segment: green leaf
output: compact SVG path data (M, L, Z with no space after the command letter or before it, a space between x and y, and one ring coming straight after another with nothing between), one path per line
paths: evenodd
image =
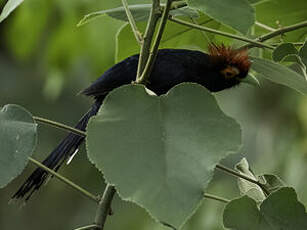
M128 21L124 7L120 6L120 7L95 12L85 15L78 24L78 26L81 26L88 23L93 20L105 15L107 15L113 18L124 21ZM153 5L149 4L139 4L137 5L129 5L129 8L133 16L135 21L144 21L148 19L150 12L151 6ZM191 8L187 7L177 9L169 11L171 15L176 16L186 16L194 18L199 16L198 12L195 10Z
M243 34L246 34L251 26L255 23L255 11L253 7L245 0L238 0L234 1L224 0L214 0L216 1L208 0L188 0L188 5L191 7L201 11L206 14L218 21L233 28L237 30Z
M261 181L263 185L266 189L268 191L271 193L276 191L283 187L287 186L286 185L278 176L270 174L266 174L259 176L259 181Z
M212 179L215 166L219 161L230 153L238 150L241 142L241 135L240 126L232 119L228 117L220 110L214 97L206 89L199 85L190 83L183 83L173 88L165 95L159 97L148 94L143 85L127 85L113 90L106 98L96 117L92 118L88 124L86 141L89 158L104 175L108 183L115 185L122 199L134 202L145 209L157 220L175 227L179 229L195 211L203 199L203 193Z
M300 56L302 61L305 65L306 67L307 65L307 39L304 43L304 45L300 48L299 52L299 56Z
M275 62L279 62L283 60L287 55L291 55L292 54L297 55L298 53L297 49L295 47L292 43L284 43L275 48L272 54L272 58Z
M244 179L238 178L238 185L241 195L246 195L252 198L258 202L256 203L261 203L266 197L264 193L260 187L259 186ZM235 169L241 174L249 177L255 180L259 180L258 179L251 170L247 161L246 158L243 158L237 165L236 163Z
M287 86L294 89L303 94L307 94L307 83L305 79L299 74L292 70L284 66L274 62L264 59L257 58L255 57L251 57L252 61L253 61L252 68L253 69L267 79L273 82Z
M0 160L0 188L5 186L22 172L27 164L29 155L30 157L33 152L36 145L37 139L37 134L36 132L37 126L34 121L31 114L23 108L17 105L6 105L1 109L0 114L0 147L1 151Z
M10 13L16 9L23 1L24 0L8 0L8 1L4 7L1 13L0 18L0 23L6 18L8 17Z
M238 199L235 199L228 203L224 210L223 219L224 225L226 228L230 228L234 230L299 230L307 230L307 216L304 205L297 200L297 196L293 188L285 187L271 194L261 205L259 211L256 202L252 199L246 196Z

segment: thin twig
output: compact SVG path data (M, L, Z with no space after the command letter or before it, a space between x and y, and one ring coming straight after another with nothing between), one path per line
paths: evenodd
M204 196L206 198L218 201L225 203L229 203L231 201L225 198L214 195L213 194L205 193Z
M150 49L153 37L155 31L156 25L160 17L160 0L152 0L152 7L151 9L149 18L144 35L144 39L143 43L141 47L140 53L138 66L136 80L139 79L143 72L148 59L150 53Z
M272 32L276 31L277 30L267 25L261 23L257 21L256 20L255 25L256 25L262 28Z
M271 193L264 187L264 185L259 181L249 177L234 170L220 164L219 164L215 166L217 167L216 168L236 177L238 177L246 180L259 186L267 196L268 195Z
M245 37L243 37L225 32L224 32L207 27L202 26L191 23L188 22L177 18L171 17L168 19L179 24L193 28L204 31L220 35L226 37L232 38L238 40L244 41L249 43L253 45L258 47L262 47L270 49L274 49L275 48L271 46Z
M289 26L284 27L280 29L276 30L275 31L264 35L259 37L255 40L262 42L277 36L285 33L289 32L306 27L307 27L307 21L302 21L304 22L299 23Z
M306 27L307 27L307 21L303 21L303 22L298 23L290 26L284 27L280 29L276 30L273 32L268 33L257 38L253 41L259 42L263 42L270 39L283 34L289 32L300 29ZM241 47L239 48L242 49L243 49L256 47L257 46L252 43Z
M97 208L96 214L95 221L94 225L97 226L92 229L99 230L103 230L106 219L110 212L111 204L113 197L115 193L115 189L113 185L107 184L102 197Z
M94 225L90 225L86 226L75 229L73 230L91 230L96 229L100 226Z
M66 125L61 123L50 120L43 118L35 116L33 116L33 119L38 122L50 125L54 127L59 128L63 130L71 132L80 136L86 137L86 133L83 131Z
M139 44L142 45L143 39L142 35L141 34L136 25L136 23L132 14L129 8L128 4L126 0L122 0L122 3L124 8L130 25L136 39Z
M82 188L78 185L77 185L68 179L59 174L53 170L42 164L38 161L34 159L31 157L29 157L29 161L36 165L37 166L43 169L58 179L76 190L85 196L89 198L97 203L100 201L99 197L92 194L86 190Z
M146 83L151 73L155 60L157 56L159 45L167 22L168 16L171 6L172 0L167 0L166 6L164 8L162 15L161 21L158 29L157 36L156 36L154 41L152 50L151 51L146 64L143 72L139 78L137 79L136 83Z

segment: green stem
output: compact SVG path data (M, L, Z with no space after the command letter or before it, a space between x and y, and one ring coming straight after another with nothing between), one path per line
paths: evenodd
M225 203L229 203L231 201L225 198L214 195L213 194L205 193L204 196L206 198L218 201Z
M97 203L100 200L99 197L92 194L86 190L77 185L68 179L59 174L51 169L42 164L38 161L30 157L29 156L29 161L31 162L37 166L43 169L58 179L76 190L85 196L89 198Z
M236 177L244 179L259 186L263 191L266 195L269 195L270 193L264 186L260 181L254 179L240 173L234 170L220 164L219 164L215 166L217 167L216 168L227 173Z
M263 42L270 39L285 33L300 29L306 27L307 27L307 21L303 21L303 22L298 23L290 26L284 27L280 29L274 31L261 36L254 40L254 41L259 42ZM242 49L243 49L256 47L257 46L252 43L241 47L239 48Z
M110 213L111 203L115 193L115 189L113 185L107 184L102 197L97 208L95 220L95 222L94 224L96 227L92 229L98 230L102 230L104 227L105 222L108 215Z
M255 25L256 25L262 28L272 32L275 31L277 30L271 27L261 23L257 21L256 20Z
M295 24L290 26L284 27L280 29L274 31L259 37L255 40L262 42L265 41L282 34L289 32L306 27L307 27L307 21L303 21L303 22Z
M35 116L33 116L33 119L37 122L39 122L47 124L57 128L59 128L63 130L68 131L81 136L85 137L86 135L87 134L83 131L66 125L61 123L50 120L43 118Z
M146 64L143 72L139 78L137 79L136 83L146 83L152 71L153 66L158 53L158 50L159 46L165 27L171 7L172 0L168 0L165 7L164 8L162 15L161 21L158 30L157 35L155 38L153 45L152 51L151 51Z
M140 53L136 80L138 80L142 74L143 72L148 59L153 36L155 31L156 25L160 17L160 0L152 0L152 5L148 22L146 28L144 36L144 40L142 45L141 48Z
M90 225L86 226L75 229L73 230L91 230L96 229L100 226L94 225Z
M143 38L140 32L137 28L136 23L130 10L128 4L126 0L122 0L122 3L124 8L130 25L136 39L139 44L141 45L143 41Z
M179 24L186 26L203 31L204 31L216 34L227 37L242 41L247 42L253 45L253 46L262 47L270 49L274 49L274 47L266 44L260 43L262 42L257 41L244 37L243 37L225 32L224 32L210 28L198 25L176 18L171 17L168 19Z

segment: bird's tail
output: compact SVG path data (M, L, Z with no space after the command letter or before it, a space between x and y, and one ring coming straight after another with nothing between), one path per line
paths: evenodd
M79 145L83 142L84 138L85 137L71 133L64 138L61 142L49 155L42 163L49 168L57 171L63 163L66 160L70 161L75 154L77 153ZM48 173L44 170L38 167L28 178L25 182L12 197L12 199L25 199L25 201L29 200L32 194L39 189L41 185L45 182L48 177ZM91 109L83 116L75 127L76 128L85 131L88 122L90 117L94 116L98 111L101 105L101 100L97 100L93 105Z

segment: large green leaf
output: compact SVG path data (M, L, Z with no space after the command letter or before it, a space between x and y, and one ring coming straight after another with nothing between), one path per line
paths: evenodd
M203 199L203 193L211 180L217 163L231 152L237 151L241 142L241 134L239 125L232 119L228 117L220 110L214 97L204 88L198 84L185 83L172 88L167 94L160 97L148 94L142 85L127 85L114 90L106 98L97 116L92 118L88 124L86 141L89 158L103 174L108 183L114 184L122 199L134 202L147 210L158 221L180 228L195 211Z
M223 219L225 227L235 230L307 230L307 216L304 205L298 201L295 191L291 188L285 187L271 194L261 205L259 210L255 201L247 196L233 200L229 203L227 205L224 211Z
M255 20L255 11L253 7L245 0L237 0L233 1L225 0L214 0L216 1L208 0L187 0L189 6L199 10L213 18L218 21L235 29L244 34L246 34L249 28L254 24Z
M0 152L1 150L0 159L0 188L5 186L12 180L22 172L27 164L29 155L31 156L36 145L37 140L37 135L36 130L37 126L34 121L30 113L23 108L17 105L6 105L1 109L0 114Z
M307 82L303 77L303 76L292 70L282 65L269 60L253 57L251 58L253 62L252 67L256 72L261 74L264 77L273 82L287 86L296 90L301 93L306 94L307 92Z
M16 9L23 1L24 0L9 0L4 7L1 13L0 18L0 23L6 18L8 17L10 13Z

